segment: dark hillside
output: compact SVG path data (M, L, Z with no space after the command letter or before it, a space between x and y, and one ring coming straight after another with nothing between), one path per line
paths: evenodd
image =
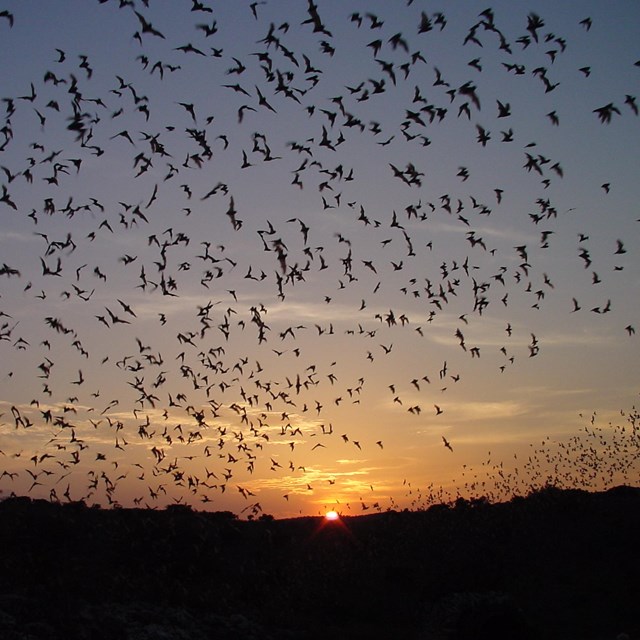
M326 523L318 519L239 521L230 513L200 513L178 506L162 511L128 509L106 510L87 508L83 503L57 504L17 497L0 502L0 637L7 640L42 639L281 638L419 638L426 639L571 638L613 640L624 633L640 639L640 489L622 487L601 493L549 489L502 504L463 501L418 512L390 512Z

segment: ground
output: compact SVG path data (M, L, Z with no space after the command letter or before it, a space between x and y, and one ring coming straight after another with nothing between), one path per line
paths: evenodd
M640 555L636 550L640 524L640 488L620 487L601 493L549 489L499 504L463 500L417 512L387 512L326 522L320 518L244 521L227 512L205 513L178 506L161 511L137 509L98 510L80 503L58 504L13 497L0 503L0 635L7 640L45 639L241 639L400 638L429 640L490 638L615 640L621 634L640 639L639 595Z

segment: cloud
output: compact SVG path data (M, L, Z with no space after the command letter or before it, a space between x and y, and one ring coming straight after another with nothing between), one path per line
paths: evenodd
M39 239L35 234L22 233L13 231L0 231L0 241L8 241L12 242L16 241L21 242L33 242Z
M467 401L460 403L456 402L456 419L471 421L511 418L523 415L529 412L532 407L528 404L523 402L513 401Z

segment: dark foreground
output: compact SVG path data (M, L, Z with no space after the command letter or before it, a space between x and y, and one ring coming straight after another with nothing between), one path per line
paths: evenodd
M0 502L0 637L5 640L44 639L167 640L371 638L442 639L593 639L640 638L640 489L622 487L602 493L548 489L504 504L459 501L454 507L435 507L423 512L392 512L344 519L341 524L324 524L317 518L243 522L226 513L200 513L177 506L164 511L91 509L82 504L59 505L16 497Z

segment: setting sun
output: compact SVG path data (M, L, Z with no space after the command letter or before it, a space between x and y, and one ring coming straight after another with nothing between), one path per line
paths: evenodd
M330 510L332 511L328 511L325 515L325 519L328 521L334 521L338 520L340 516L339 515L335 510Z

